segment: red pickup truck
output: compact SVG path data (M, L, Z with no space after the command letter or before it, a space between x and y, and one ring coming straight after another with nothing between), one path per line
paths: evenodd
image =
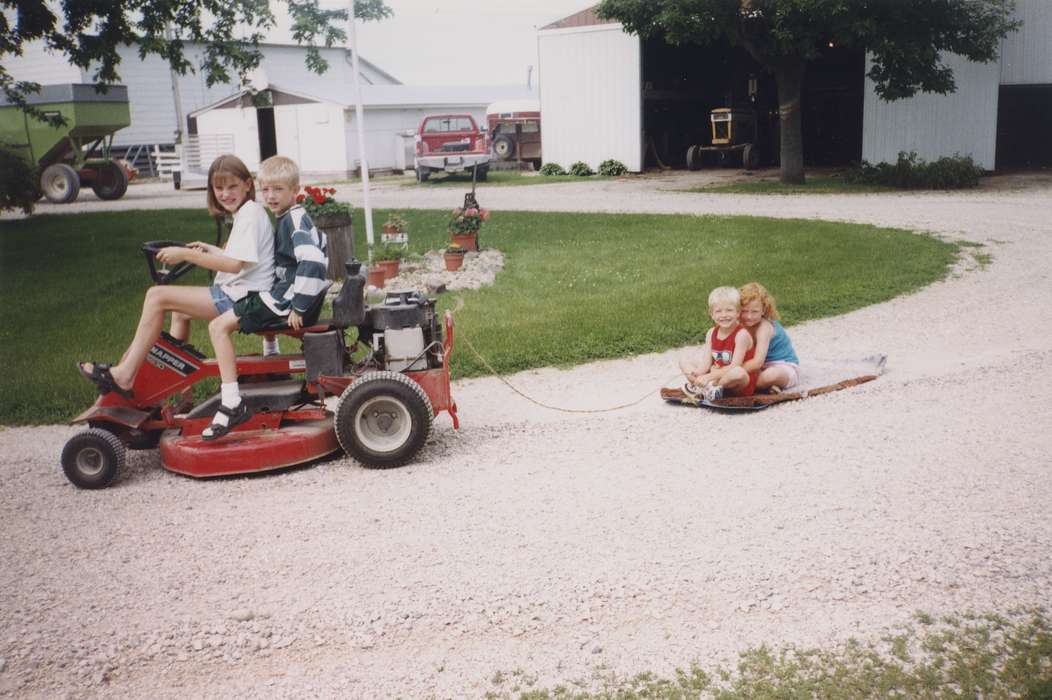
M471 115L464 114L429 115L423 119L415 137L415 167L417 180L424 183L433 172L469 172L477 165L477 179L483 182L487 178L490 158L484 133L479 129Z

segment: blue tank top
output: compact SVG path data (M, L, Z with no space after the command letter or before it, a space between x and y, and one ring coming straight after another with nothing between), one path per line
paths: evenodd
M799 359L785 330L779 321L771 321L774 328L774 334L770 341L766 358L764 363L778 361L799 364Z

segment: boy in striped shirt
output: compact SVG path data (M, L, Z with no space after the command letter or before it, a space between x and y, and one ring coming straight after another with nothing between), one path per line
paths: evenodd
M238 301L232 309L210 322L209 329L221 375L221 405L211 424L201 435L206 441L220 437L250 418L251 413L240 396L237 381L236 355L231 336L237 329L246 334L274 328L285 323L291 328L298 329L304 325L304 317L317 297L327 286L326 275L328 262L326 235L316 228L305 209L294 201L299 189L299 171L295 162L283 156L274 156L261 163L259 174L263 203L277 216L274 248L276 281L270 290L251 294Z

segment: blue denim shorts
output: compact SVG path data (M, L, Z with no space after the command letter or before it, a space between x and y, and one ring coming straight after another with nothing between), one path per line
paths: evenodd
M218 314L221 315L232 309L235 303L223 290L219 285L212 285L209 287L213 302Z

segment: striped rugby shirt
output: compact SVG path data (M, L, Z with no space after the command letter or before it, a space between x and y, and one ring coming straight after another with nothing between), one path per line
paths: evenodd
M269 292L260 292L260 299L277 315L286 316L291 309L302 315L306 312L319 293L323 291L327 283L327 240L325 234L316 228L306 211L301 205L295 204L277 219L274 259L276 282Z

